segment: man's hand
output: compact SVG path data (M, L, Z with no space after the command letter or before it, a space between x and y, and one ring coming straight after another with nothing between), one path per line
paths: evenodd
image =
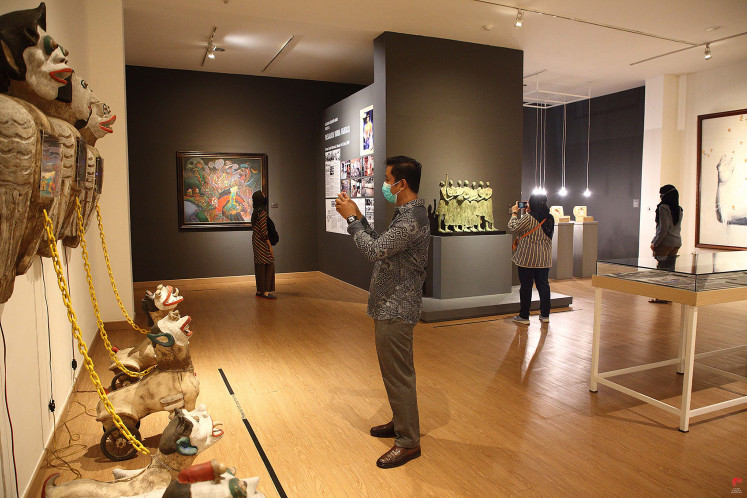
M511 214L516 214L517 216L519 212L518 201L511 207Z
M357 205L345 192L341 192L335 201L336 209L341 216L346 219L352 215L359 219L363 217Z

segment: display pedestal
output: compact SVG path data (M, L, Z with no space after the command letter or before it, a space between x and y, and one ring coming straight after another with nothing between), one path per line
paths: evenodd
M486 234L467 237L431 236L431 255L427 272L421 319L425 322L452 320L518 312L520 308L519 286L512 286L512 253L511 248L512 234ZM551 308L568 307L572 302L572 297L564 295L551 293ZM537 293L533 291L531 310L539 309L539 299Z
M447 299L498 294L511 292L512 276L511 250L512 236L507 234L484 234L471 236L455 237L431 236L431 255L425 285L425 296L441 299Z
M573 249L573 275L576 277L588 278L592 276L596 270L598 243L598 222L593 221L591 222L578 222L574 224Z
M552 266L549 273L549 277L553 279L569 279L573 277L573 270L574 256L573 252L574 232L574 223L557 223L553 234L552 249Z

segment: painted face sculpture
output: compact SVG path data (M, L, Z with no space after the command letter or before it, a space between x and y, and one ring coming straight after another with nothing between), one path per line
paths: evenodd
M190 316L181 317L179 311L175 310L170 312L167 316L158 321L158 325L159 332L152 332L147 335L155 346L160 345L169 348L175 345L175 344L185 349L188 345L192 332L189 326L191 320Z
M200 453L214 444L223 436L224 432L221 428L222 423L217 421L212 420L204 404L201 404L191 411L181 413L193 424L189 438L183 437L177 440L177 450L180 454L187 455L191 455Z
M55 99L59 88L67 84L66 79L72 74L72 70L68 65L67 57L68 53L43 29L37 26L38 38L36 45L27 48L23 53L23 59L26 66L26 80L32 88L40 97L50 100Z
M72 74L71 79L72 94L71 107L74 115L77 120L75 124L78 129L86 128L92 134L95 139L101 138L108 134L113 132L112 127L116 119L108 105L100 101L96 95L91 90L90 85L77 74Z
M0 16L0 78L0 92L8 92L11 80L26 81L33 90L44 99L53 99L57 97L57 90L66 84L66 79L72 71L67 64L67 52L55 42L53 38L46 33L46 5L42 2L37 8L11 12Z

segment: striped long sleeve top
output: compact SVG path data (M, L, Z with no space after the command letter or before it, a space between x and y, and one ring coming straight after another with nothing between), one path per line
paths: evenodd
M268 244L269 237L268 236L267 223L268 215L266 211L263 209L259 211L256 222L252 228L252 244L254 255L254 262L261 264L269 264L274 262L274 259L270 252Z
M548 268L552 266L552 239L546 235L542 228L541 226L529 235L519 240L517 249L514 253L512 260L517 266L528 268ZM508 229L516 235L520 237L539 225L539 223L532 215L526 214L520 218L512 216L508 223Z

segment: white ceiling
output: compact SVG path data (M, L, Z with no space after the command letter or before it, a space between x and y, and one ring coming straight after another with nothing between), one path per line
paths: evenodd
M227 0L124 0L126 64L143 66L365 84L373 82L373 39L385 31L391 31L444 38L524 50L524 75L544 70L549 75L566 75L572 82L590 81L592 97L641 86L646 79L665 74L685 74L747 61L747 35L711 44L713 58L706 62L702 46L632 66L631 63L687 47L683 44L533 13L526 11L522 28L513 27L517 10L470 0ZM701 44L747 31L747 0L501 0L511 5ZM213 24L217 26L215 44L227 50L200 66ZM293 41L265 72L261 71L292 35ZM715 31L705 31L712 26L721 27Z

